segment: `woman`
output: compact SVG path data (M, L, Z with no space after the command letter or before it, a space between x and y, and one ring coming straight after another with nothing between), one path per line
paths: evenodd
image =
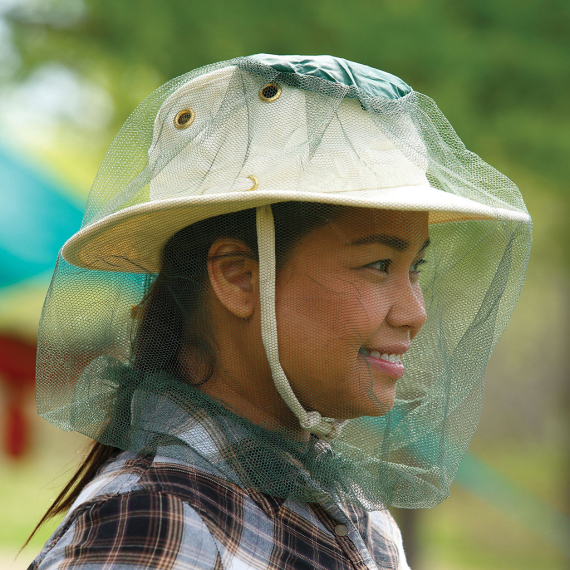
M215 64L174 80L150 96L132 115L112 145L92 190L83 228L65 244L41 319L38 367L38 411L55 426L82 432L97 441L81 469L45 516L71 510L31 567L36 568L407 568L400 534L386 508L432 506L443 500L478 420L485 366L511 312L523 282L530 241L530 219L515 185L466 149L433 103L390 74L334 57L269 56L264 54Z

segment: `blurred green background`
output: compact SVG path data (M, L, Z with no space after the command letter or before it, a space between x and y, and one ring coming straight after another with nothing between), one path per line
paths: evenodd
M433 510L394 513L401 521L413 570L570 569L570 413L569 360L570 193L566 190L570 172L570 2L566 0L289 0L280 3L249 0L0 0L0 159L6 153L22 172L66 204L66 221L54 210L42 223L59 231L55 250L79 223L77 216L108 145L127 116L144 97L168 79L207 63L260 52L336 55L391 72L434 99L468 147L519 184L534 220L535 235L526 285L509 326L489 366L481 424L447 500ZM21 406L30 423L30 450L18 459L0 450L0 568L26 568L54 526L44 528L14 563L16 552L73 470L85 441L80 436L59 432L34 416L32 393L27 389ZM10 276L5 262L0 276L0 334L32 344L55 254L15 278ZM0 251L14 249L16 234L32 222L0 216ZM25 197L30 208L35 200L19 192L0 168L0 195L4 204ZM0 410L5 418L11 390L6 382L0 384Z

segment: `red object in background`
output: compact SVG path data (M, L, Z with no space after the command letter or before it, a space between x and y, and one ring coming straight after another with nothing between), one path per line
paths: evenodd
M17 458L22 457L29 447L29 428L25 413L25 404L27 397L32 393L35 378L36 346L22 340L11 337L0 335L0 381L3 385L3 391L6 397L6 402L4 406L3 446L4 450L10 457Z
M6 417L7 421L6 430L5 450L8 455L15 458L22 457L29 447L29 432L24 412L21 406L13 405L8 404Z

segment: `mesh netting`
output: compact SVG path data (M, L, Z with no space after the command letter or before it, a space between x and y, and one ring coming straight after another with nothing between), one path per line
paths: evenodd
M391 75L336 58L289 58L261 55L216 64L179 77L157 90L134 111L112 144L91 191L82 229L63 248L46 301L40 327L37 392L40 415L59 428L78 431L102 443L140 453L158 453L270 495L312 501L341 499L370 509L433 506L444 498L479 418L486 364L508 320L523 283L530 243L530 220L516 185L466 149L434 103Z

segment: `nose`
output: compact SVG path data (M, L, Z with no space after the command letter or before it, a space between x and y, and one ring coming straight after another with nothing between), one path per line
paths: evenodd
M427 315L422 291L419 283L413 283L406 279L394 284L393 301L386 318L387 323L394 328L407 329L410 333L412 338L418 333L427 320Z

